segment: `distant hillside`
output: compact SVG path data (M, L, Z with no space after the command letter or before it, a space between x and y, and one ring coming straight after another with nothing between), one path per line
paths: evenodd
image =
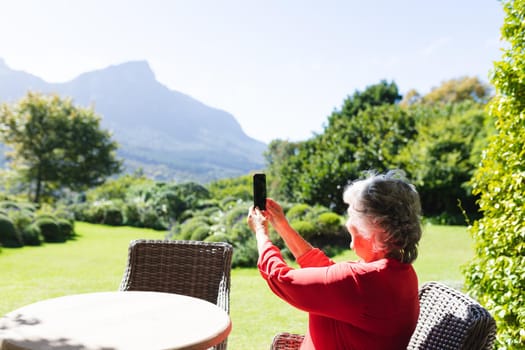
M66 83L48 83L38 77L24 72L12 70L0 58L0 102L12 103L23 97L28 90L44 93L56 93L63 97L71 97L75 104L86 107L94 106L95 112L102 116L102 126L113 132L114 138L120 145L119 156L124 159L127 172L142 168L148 176L161 180L193 181L206 182L216 179L246 174L253 170L261 169L264 165L262 154L266 148L265 144L247 136L233 116L227 112L210 107L182 93L169 89L157 81L153 72L146 61L129 62L99 70L85 73Z

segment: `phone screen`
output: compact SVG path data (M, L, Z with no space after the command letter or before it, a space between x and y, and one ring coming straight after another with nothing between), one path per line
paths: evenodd
M254 206L262 210L266 210L266 177L264 173L258 173L253 175L253 188Z

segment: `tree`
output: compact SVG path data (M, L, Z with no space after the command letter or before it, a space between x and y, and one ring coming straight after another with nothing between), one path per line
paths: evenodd
M471 101L481 103L483 104L487 102L491 96L492 90L490 86L482 82L476 77L470 77L467 76L459 78L445 81L439 86L434 88L422 98L422 102L426 104L451 103L455 103L465 101Z
M44 95L29 92L23 99L11 106L4 104L0 110L0 139L12 149L6 154L10 161L10 167L21 175L22 181L28 185L30 196L34 202L39 203L43 196L50 196L55 191L67 188L76 191L83 190L103 183L106 177L121 171L121 162L116 159L115 152L118 146L116 142L112 141L109 132L100 128L100 117L95 114L93 110L75 107L70 99L62 99L56 95Z
M380 83L372 85L366 87L364 91L356 91L344 101L343 106L340 112L333 113L329 118L329 124L332 125L338 118L350 118L356 115L361 111L371 107L388 104L389 105L394 104L400 101L402 97L395 82L388 83L386 80L381 80Z
M422 98L418 91L414 89L410 89L403 97L399 104L403 107L408 107L421 102Z
M292 142L277 139L270 142L264 155L267 167L268 194L277 198L288 200L294 199L294 188L297 186L295 181L297 176L294 172L298 170L296 167L291 167L290 160L298 153L301 142Z
M396 84L382 81L378 84L370 86L363 92L356 92L344 101L341 110L333 112L329 119L329 124L322 133L304 142L292 144L280 141L271 144L267 156L269 173L279 181L274 192L284 196L286 201L323 205L339 213L345 212L346 206L342 200L342 192L348 182L359 177L362 171L371 169L382 171L395 166L393 163L394 157L415 134L414 123L410 115L394 103L401 99Z
M497 345L500 349L525 349L525 175L525 4L525 0L504 0L505 17L501 32L503 37L510 45L505 49L501 61L495 62L491 80L496 88L496 95L489 105L488 112L495 117L497 134L492 138L483 156L481 165L475 174L473 181L474 192L481 196L479 202L483 215L470 229L475 241L475 256L466 269L466 287L470 293L484 305L495 318L498 326Z
M342 199L342 192L347 184L361 176L364 171L373 170L382 172L399 166L396 159L397 155L416 134L415 123L411 115L395 104L387 104L379 106L369 107L360 111L354 118L340 118L319 137L315 146L315 154L305 157L309 169L300 177L305 179L299 184L303 190L303 201L310 204L320 204L330 208L339 213L343 213L347 209Z
M413 117L416 122L417 135L401 151L397 159L402 169L406 170L410 179L416 186L420 194L424 215L430 217L440 216L444 223L459 224L465 224L462 209L472 218L478 218L478 210L469 183L472 176L480 161L482 147L486 147L487 134L492 133L492 129L487 123L492 120L483 109L484 105L470 101L444 104L438 106L419 104L412 105L406 109Z

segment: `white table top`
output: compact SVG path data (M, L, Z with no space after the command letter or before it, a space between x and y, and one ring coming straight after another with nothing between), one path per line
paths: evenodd
M75 349L104 350L123 349L128 350L139 349L143 350L168 349L206 349L225 340L231 329L231 322L227 313L217 306L204 300L176 294L148 292L125 291L127 292L105 292L74 295L45 300L17 309L0 318L0 350L23 349L58 350Z

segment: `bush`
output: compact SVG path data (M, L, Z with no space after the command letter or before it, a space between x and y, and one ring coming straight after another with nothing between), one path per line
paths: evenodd
M330 212L326 212L319 215L318 220L319 230L319 234L324 235L337 235L343 232L344 227L342 222L342 218L338 214Z
M45 242L52 243L56 243L65 242L67 238L60 229L60 228L56 220L50 217L38 217L35 223L39 228L42 236Z
M105 203L91 203L91 205L87 204L84 208L83 215L85 221L92 223L100 224L103 223L107 204Z
M251 231L247 225L242 223L239 223L232 227L222 227L220 231L214 226L215 234L223 233L228 235L230 241L236 244L242 244L250 240L254 234Z
M474 238L475 246L475 256L466 269L466 286L470 294L489 310L496 320L497 328L497 347L501 349L525 349L525 309L524 305L525 285L525 166L524 158L525 142L525 64L523 50L525 46L524 26L525 0L507 0L503 3L506 13L506 17L501 31L502 35L511 45L505 50L503 60L495 63L492 81L496 89L496 95L489 105L489 113L496 117L497 135L491 139L489 146L484 153L480 168L476 171L473 182L474 193L480 195L479 204L484 217L473 224L470 230Z
M337 214L330 212L322 212L319 207L316 211L321 211L322 213L318 215L315 219L309 220L298 220L291 222L291 226L297 231L314 246L324 251L328 256L332 256L341 251L347 249L350 237L342 224L342 218Z
M21 235L25 245L35 246L39 246L42 242L41 233L39 226L35 224L31 224L29 225L24 227L21 232Z
M0 244L6 247L19 247L23 246L23 242L22 238L17 231L12 221L7 217L2 215L0 218Z
M70 239L74 237L74 223L72 223L68 220L64 219L58 219L57 222L59 228L62 233L66 238L66 239Z
M252 235L248 240L234 244L234 249L232 259L232 267L251 267L256 266L258 257L258 253L257 248L255 237Z
M124 224L130 226L139 227L143 226L141 223L141 217L140 210L137 204L132 202L133 203L124 203L123 208Z
M234 207L230 207L230 209L225 215L223 221L225 226L229 227L233 227L236 223L241 222L246 225L246 218L248 211L248 206L246 203L243 205L239 205Z
M18 210L14 211L9 211L8 216L13 223L15 227L18 232L23 232L24 228L25 228L30 225L34 220L34 213L27 210Z
M160 216L158 215L157 211L153 208L147 207L149 208L147 208L141 212L141 223L144 227L151 228L157 230L164 230L168 229L169 224Z
M103 221L102 223L107 225L118 226L123 225L124 221L124 216L122 213L121 209L115 206L116 207L109 207L105 209Z
M82 215L76 214L75 215L76 218L82 217L85 221L92 223L103 224L115 226L121 226L124 222L124 216L121 209L122 201L104 201L102 202L91 203L91 205L82 205Z
M293 221L299 219L304 219L304 218L312 209L309 205L305 204L297 204L293 206L286 212L286 214L288 220Z
M92 222L89 220L88 213L90 206L91 208L91 203L77 203L70 206L70 207L73 213L74 219L74 220L86 222Z
M21 210L19 203L12 201L3 201L1 202L0 203L0 209L3 211L7 212L13 210Z
M222 233L217 233L219 234L212 234L207 237L204 240L204 241L209 242L225 242L230 243L230 242L227 235Z
M301 220L297 220L290 223L290 225L302 236L307 240L308 240L315 235L318 235L319 233L317 228L312 222L308 221Z
M176 231L174 233L178 239L186 240L190 240L194 232L200 227L205 227L209 229L210 224L207 218L200 216L191 219L176 227Z
M219 204L222 209L224 210L228 210L233 208L234 207L238 204L239 200L237 197L231 196L227 196L221 200Z
M176 221L180 223L184 222L190 219L196 215L196 213L192 210L185 210L184 212L180 214Z
M220 211L219 207L208 207L199 211L199 215L201 216L212 217Z
M198 226L200 227L196 227L191 236L191 240L201 241L206 239L210 234L210 230L208 226Z

